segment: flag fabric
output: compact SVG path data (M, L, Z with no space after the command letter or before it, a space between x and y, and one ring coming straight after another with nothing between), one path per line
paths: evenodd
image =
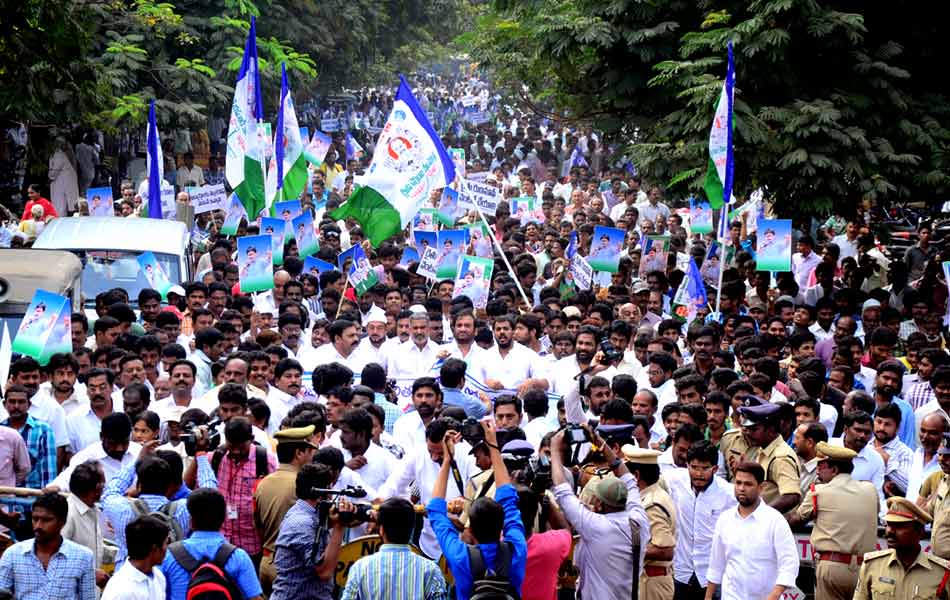
M150 104L148 120L147 139L147 162L148 184L148 218L163 219L161 190L163 177L163 156L157 126L154 99Z
M637 171L632 161L628 160L624 162L623 167L624 171L631 176L637 176Z
M5 319L3 325L2 339L0 339L0 381L6 382L8 377L12 358L12 341L9 330L7 321Z
M673 318L682 322L690 323L696 316L698 309L704 307L708 301L706 290L700 271L692 257L690 257L688 270L674 297L672 304Z
M562 167L562 177L566 177L570 174L570 170L575 167L590 167L576 144L570 156L568 161L566 161Z
M361 159L364 155L364 150L360 144L359 144L348 130L345 137L345 148L347 161Z
M565 251L565 257L569 260L573 258L576 253L577 249L577 231L572 231L569 239L569 243Z
M263 107L258 66L255 19L252 17L244 54L235 87L227 139L226 179L242 203L250 220L256 218L266 206L264 162L264 151L267 143L263 138Z
M732 193L734 173L734 160L733 147L735 66L732 43L728 43L728 61L726 78L723 84L710 132L708 145L709 159L708 167L703 187L711 207L716 210L724 204L731 204L734 200Z
M303 154L303 145L287 76L285 64L282 63L282 78L280 107L277 120L275 148L276 161L276 181L277 185L276 200L297 199L305 189L308 176L307 162Z
M357 220L373 246L377 246L407 226L430 196L433 190L451 185L456 175L453 161L416 100L404 78L400 76L400 83L391 113L377 141L373 159L363 179L362 184L343 205L333 211L332 217L338 220L351 217Z
M319 130L315 130L313 135L304 151L304 155L307 161L317 166L321 165L332 144L332 138Z

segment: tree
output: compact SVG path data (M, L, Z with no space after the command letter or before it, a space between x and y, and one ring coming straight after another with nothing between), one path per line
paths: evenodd
M542 102L577 119L587 119L630 144L636 166L650 181L667 183L676 194L699 193L706 165L706 137L725 70L725 47L728 40L735 42L737 69L736 110L736 194L764 187L781 215L853 208L861 198L938 200L950 184L948 109L950 90L945 79L936 75L949 57L940 37L946 28L936 8L909 3L863 4L806 0L712 0L701 3L559 0L544 12L534 0L498 0L478 24L475 55L505 82L525 81L531 102Z

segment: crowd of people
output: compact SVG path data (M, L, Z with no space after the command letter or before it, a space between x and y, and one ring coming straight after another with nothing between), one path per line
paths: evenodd
M562 563L573 561L577 599L777 599L798 585L801 554L792 529L809 528L816 598L950 598L950 356L947 352L947 284L930 223L920 223L915 245L899 256L879 243L859 207L846 207L823 223L795 222L791 272L757 271L754 210L741 212L713 255L714 235L690 232L689 208L667 201L660 186L646 183L589 128L570 130L522 115L473 124L461 110L442 135L447 147L464 149L466 173L498 188L504 199L488 220L498 244L486 252L495 262L484 308L456 291L454 279L428 280L404 254L415 241L409 230L373 248L358 223L331 217L373 156L350 157L341 131L300 201L313 216L319 258L332 264L352 245L363 245L379 283L358 296L342 271L309 272L291 239L270 291L241 294L235 240L218 232L224 216L211 212L200 221L208 242L194 257L196 278L167 292L110 290L95 297L95 316L72 314L72 353L54 354L44 366L29 356L14 356L4 385L0 446L0 485L22 489L5 497L0 519L13 543L0 558L0 588L16 598L170 598L372 599L511 598L550 600L557 597ZM596 272L590 290L570 283L568 251L588 256L597 224L624 229L617 273ZM716 261L722 277L705 280L709 302L685 323L671 308L685 273L683 260ZM37 228L64 211L33 187L23 216ZM640 269L644 236L667 236L668 263ZM350 540L378 534L377 550L349 565L340 556ZM483 97L480 85L464 79L432 95L436 109L445 96ZM508 200L529 197L539 202L536 219L512 218ZM122 190L122 215L133 216L141 199L132 180ZM178 175L209 181L192 156L182 153ZM372 95L363 109L372 127L388 98ZM254 218L242 221L237 236L259 232ZM468 212L455 225L478 223L478 214ZM882 524L887 548L876 548ZM920 549L929 528L930 552Z

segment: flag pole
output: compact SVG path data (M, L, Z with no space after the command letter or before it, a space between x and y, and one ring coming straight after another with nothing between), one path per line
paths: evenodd
M510 274L512 275L515 283L524 301L526 306L529 311L533 307L533 303L529 299L521 285L520 281L507 258L492 228L487 221L477 202L474 202L475 208L482 222L488 231L491 238L496 249L499 253Z
M720 311L721 293L723 282L723 276L725 269L725 253L724 236L717 236L720 248L720 267L719 271L716 297L715 312L718 315ZM728 221L728 205L724 204L720 211L719 220L720 221L717 225L717 233L724 231L728 231L728 228L724 226L723 220Z

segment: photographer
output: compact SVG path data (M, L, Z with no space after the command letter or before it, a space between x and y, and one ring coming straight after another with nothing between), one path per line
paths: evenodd
M641 503L637 483L624 464L597 433L588 430L593 451L603 453L615 478L605 478L592 485L590 507L583 505L573 492L573 480L564 465L564 455L567 451L564 431L558 432L552 440L551 449L553 491L563 513L580 537L574 552L574 564L578 571L577 595L586 598L618 598L629 597L638 580L641 569L634 576L632 566L642 567L643 556L650 539L649 523ZM631 525L635 523L638 528L636 540ZM635 558L633 552L636 547L639 553Z
M473 548L465 544L447 514L446 494L450 470L450 460L443 460L428 506L428 516L448 565L454 577L459 600L467 600L472 593L475 581L491 578L500 590L504 588L515 597L519 597L524 577L527 553L525 535L518 504L518 495L510 480L509 474L501 455L494 424L489 418L480 422L484 430L485 442L489 449L494 476L497 487L494 500L486 497L478 498L468 510L471 533L477 543ZM442 440L446 459L454 455L457 433L449 431ZM482 563L482 570L472 563L472 558ZM498 574L497 578L486 574L490 571ZM500 541L503 532L504 542Z
M353 504L342 498L337 502L330 504L327 496L315 491L329 488L333 483L331 470L324 465L308 464L300 468L296 478L296 502L286 514L277 538L274 560L276 575L270 600L329 600L333 598L335 571L346 525L342 513L352 513L356 510Z

